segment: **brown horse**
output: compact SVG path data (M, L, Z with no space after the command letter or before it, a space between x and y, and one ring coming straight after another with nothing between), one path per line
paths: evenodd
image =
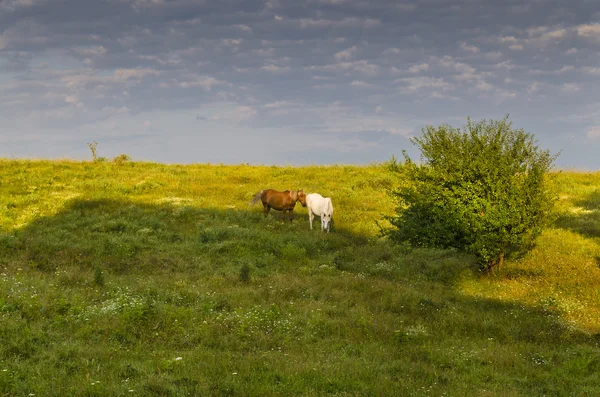
M285 223L285 212L289 211L290 224L292 220L293 211L297 201L299 201L303 207L306 207L306 196L303 190L291 191L286 190L282 192L270 189L262 190L256 194L250 204L253 205L260 199L262 201L264 209L264 216L267 216L271 208L282 212L282 222Z

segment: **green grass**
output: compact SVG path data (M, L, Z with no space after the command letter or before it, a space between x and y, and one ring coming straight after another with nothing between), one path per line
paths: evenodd
M536 247L524 257L509 259L500 274L481 275L473 258L448 250L409 250L380 239L375 221L395 210L385 190L402 183L402 173L390 173L384 165L288 167L204 165L170 165L138 163L0 160L0 396L232 395L325 395L506 396L595 395L600 387L600 173L563 172L554 176L560 198L556 223L542 235ZM265 219L260 205L248 207L254 193L265 188L305 190L332 197L335 209L332 234L309 230L306 209L297 206L292 224L280 222L280 213L274 211Z

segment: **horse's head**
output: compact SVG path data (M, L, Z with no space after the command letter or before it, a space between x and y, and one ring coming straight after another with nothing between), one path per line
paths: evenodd
M333 211L333 206L330 198L325 198L325 206L321 209L323 209L320 219L321 217L322 230L326 231L329 233L331 226L332 217Z
M303 190L299 190L295 193L297 193L297 197L296 200L300 202L303 207L306 207L306 195Z

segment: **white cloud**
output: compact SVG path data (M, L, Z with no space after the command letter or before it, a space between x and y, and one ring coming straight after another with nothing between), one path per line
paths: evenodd
M271 73L283 73L287 72L291 70L291 68L287 66L279 66L271 64L263 66L262 65L261 69Z
M353 87L364 88L371 87L371 84L361 80L353 80L350 85Z
M80 55L85 57L89 57L94 56L96 57L105 55L107 52L106 48L103 46L93 46L95 47L79 48L75 49L75 52Z
M549 70L549 71L537 69L532 70L531 73L535 75L557 75L562 74L569 71L574 70L574 66L568 65L560 68L561 69Z
M0 49L4 49L18 47L22 45L31 45L38 46L45 45L51 40L48 36L48 29L43 25L38 24L30 18L24 18L20 20L16 20L16 22L10 26L6 27L4 31L0 28Z
M126 114L130 112L130 109L126 106L122 106L118 108L114 107L104 107L100 110L103 112L111 114Z
M409 68L409 72L414 73L418 73L429 70L429 64L425 63L421 63L421 64L414 65Z
M275 16L275 20L279 23L294 23L301 28L305 29L322 28L373 28L382 24L379 19L349 17L337 20L331 19L325 19L303 18L295 20L286 20L279 16Z
M229 39L222 39L221 38L220 43L225 46L236 47L240 45L243 41L244 40L240 38L236 39L231 39L227 38Z
M199 87L209 91L211 90L213 86L224 83L212 77L203 77L199 78L193 80L180 82L178 85L183 88L188 88Z
M532 81L527 88L527 94L536 94L543 98L547 97L548 93L554 95L558 89L564 88L563 87L555 84L550 84L545 82L537 81Z
M432 89L446 91L451 91L454 87L453 85L447 82L442 78L420 76L419 77L403 78L395 81L397 82L406 84L406 89L413 91L417 91L423 89Z
M351 0L315 0L317 3L331 5L339 5L344 4L349 2Z
M379 65L371 63L365 60L357 60L359 61L344 62L340 62L335 64L312 66L305 67L305 70L312 71L324 71L336 73L345 72L358 72L366 75L373 76L377 75L379 70Z
M492 89L493 87L493 86L486 82L482 80L481 80L476 83L476 88L482 91L488 91Z
M504 36L495 37L494 40L502 44L508 45L509 49L516 51L522 51L528 46L532 46L541 48L557 44L568 37L571 31L572 30L560 27L558 28L543 26L540 26L526 29L524 33L526 37Z
M583 25L578 25L575 29L577 33L580 37L582 37L595 40L600 40L600 24L581 24Z
M257 115L257 111L253 108L249 106L238 106L235 110L232 115L232 118L237 121L241 121L255 117Z
M233 25L233 27L247 33L251 33L252 32L252 28L250 26L243 24L235 24L237 25Z
M75 73L63 76L61 79L68 87L73 87L82 86L94 83L95 84L100 84L111 81L113 78L108 76L102 77L87 73Z
M576 48L571 48L564 53L567 55L572 55L577 53L578 51L578 49Z
M77 98L78 97L73 95L69 95L64 98L64 100L65 102L78 108L82 108L84 105L84 103Z
M489 51L491 52L487 52L483 55L486 60L496 61L506 56L502 53L498 51Z
M36 2L41 2L38 0L3 0L0 4L0 9L4 8L12 11L18 8L22 8L29 7L33 6Z
M159 75L160 72L156 70L148 68L138 68L134 69L129 68L129 69L116 69L113 76L115 81L119 82L120 81L124 81L134 79L142 79L149 76L154 76Z
M454 69L462 74L472 74L476 72L476 69L467 64L460 62L454 61L453 57L449 56L445 56L438 60L441 66L452 68Z
M259 48L261 49L256 49L252 50L252 53L264 57L273 57L275 49L273 48Z
M534 29L528 30L529 35L533 40L537 40L545 43L551 41L555 42L561 39L566 37L568 32L567 29L562 28L556 29L552 29L545 27L539 27Z
M266 0L265 5L266 8L269 9L274 9L282 7L279 1L280 0Z
M390 127L385 130L391 134L401 136L408 137L412 135L412 131L410 129L404 128L400 128Z
M335 59L339 61L349 60L354 57L358 50L357 46L353 46L345 50L338 52L334 55Z
M596 75L600 75L600 67L584 67L583 69L586 74Z
M504 69L509 71L511 70L520 68L520 66L515 65L512 61L508 60L507 61L503 61L493 65L494 68L499 69Z
M165 4L165 0L121 0L124 2L128 2L132 3L132 7L137 8L146 7L157 6L161 6Z
M537 92L539 89L540 85L539 83L534 81L535 82L530 83L528 87L527 88L527 92L530 94Z
M580 87L578 84L572 83L566 83L562 85L561 90L563 92L568 93L572 93L580 91Z
M389 48L384 51L383 52L384 55L392 54L397 55L401 53L402 51L398 48L392 47L394 48Z
M313 85L312 87L313 89L324 90L332 90L336 88L337 87L335 84L329 83L325 83L327 84L321 84Z
M473 45L470 45L465 42L461 42L460 47L463 51L473 54L476 54L480 52L480 49L477 47Z
M233 109L227 110L212 116L210 119L212 121L224 121L226 122L231 121L235 123L240 123L249 119L254 118L258 114L257 110L252 107L243 105L244 106L237 106Z
M508 44L513 45L518 43L519 41L516 37L512 36L500 36L502 37L498 37L498 41L503 44Z
M265 104L263 107L267 109L279 109L292 106L293 105L291 102L287 101L275 101L277 102L273 102Z

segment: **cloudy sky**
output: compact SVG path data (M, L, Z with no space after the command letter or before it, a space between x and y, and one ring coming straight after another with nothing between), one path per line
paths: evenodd
M600 169L600 2L596 0L418 0L199 0L0 0L0 157L91 159L88 142L98 141L98 154L109 158L125 152L134 159L171 163L240 163L290 165L382 162L404 150L419 158L408 138L419 134L426 125L464 126L467 119L500 119L509 114L514 126L535 134L540 146L560 155L555 164L561 168Z

